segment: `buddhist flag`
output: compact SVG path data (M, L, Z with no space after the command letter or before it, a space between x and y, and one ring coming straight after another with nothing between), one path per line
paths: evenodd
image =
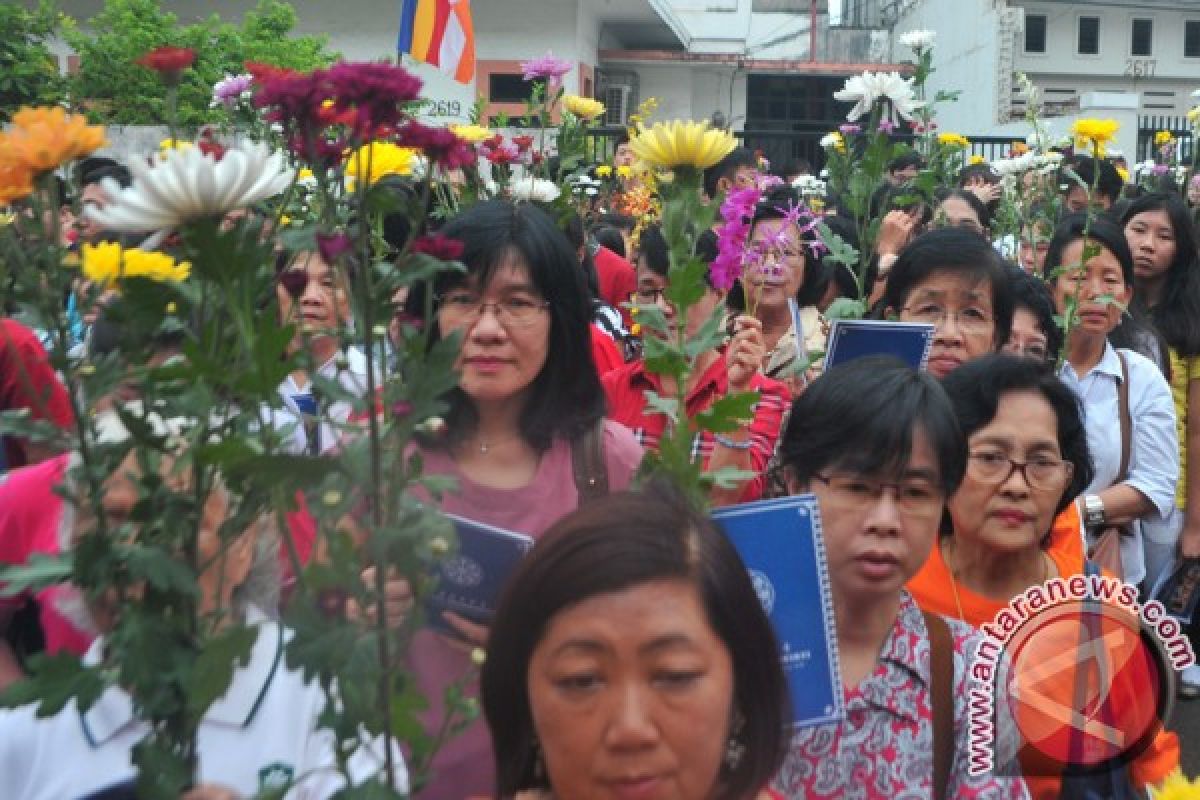
M475 65L474 35L469 0L402 0L398 52L437 67L460 83L469 83L474 79Z

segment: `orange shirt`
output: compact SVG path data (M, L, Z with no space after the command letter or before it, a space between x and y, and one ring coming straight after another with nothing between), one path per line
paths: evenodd
M956 584L939 546L935 545L928 560L906 587L922 610L961 620L976 627L991 622L1008 603L977 594L960 583ZM1055 523L1046 552L1054 563L1060 578L1084 573L1084 562L1078 516L1073 503ZM1132 763L1131 778L1138 787L1161 783L1180 763L1180 750L1177 734L1162 729L1148 748ZM1032 800L1056 800L1060 794L1060 779L1053 776L1025 776ZM1062 521L1068 514L1074 517L1075 523Z

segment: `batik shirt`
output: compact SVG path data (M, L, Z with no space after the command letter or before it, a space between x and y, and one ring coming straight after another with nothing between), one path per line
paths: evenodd
M795 733L785 762L772 786L789 798L862 800L930 800L933 787L933 733L929 636L922 614L910 595L903 591L895 625L883 647L875 671L856 687L845 690L845 719L841 722L800 729ZM997 777L993 772L974 777L968 773L969 718L968 697L970 663L982 634L962 622L947 619L954 644L954 753L945 797L1014 800L1030 797L1021 777Z

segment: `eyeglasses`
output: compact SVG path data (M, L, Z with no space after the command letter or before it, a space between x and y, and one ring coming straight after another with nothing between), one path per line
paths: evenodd
M1011 354L1022 356L1041 362L1047 361L1048 353L1046 342L1039 342L1019 343L1010 338L1009 343L1005 346L1004 351Z
M637 303L643 305L652 305L657 303L664 294L666 290L665 288L652 288L650 289L639 289L634 293L634 297Z
M961 332L971 335L992 333L994 324L991 313L982 309L971 307L952 312L940 306L929 304L914 306L901 309L908 315L907 320L930 324L940 328L949 319L953 319Z
M891 488L894 492L896 505L905 513L916 516L940 513L944 500L942 490L929 480L915 479L899 482L884 482L857 475L840 475L826 476L814 473L815 478L828 486L840 505L849 510L864 510L879 501L885 489Z
M1023 462L1015 460L1003 453L996 451L977 451L969 454L967 472L968 476L983 483L997 485L1006 483L1015 471L1020 471L1024 480L1031 488L1046 491L1060 490L1069 480L1073 473L1073 463L1048 456L1035 456Z
M485 309L491 308L497 319L502 325L519 327L531 324L550 306L550 302L535 300L527 296L513 295L494 302L483 302L479 295L466 291L450 291L439 296L438 311L443 325L454 326L473 323L480 318Z

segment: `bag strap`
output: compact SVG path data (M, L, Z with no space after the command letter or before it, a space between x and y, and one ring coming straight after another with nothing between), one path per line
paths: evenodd
M1118 400L1121 436L1121 457L1120 466L1116 483L1124 482L1128 477L1128 471L1131 453L1132 424L1129 405L1129 372L1126 360L1123 354L1118 350L1117 353L1120 361L1122 374L1120 383L1118 387Z
M948 625L940 615L923 612L930 643L931 705L933 728L932 750L934 759L933 772L934 800L942 800L947 796L948 780L954 752L954 713L953 690L954 666L954 643Z
M578 501L580 506L609 493L609 484L606 463L604 455L604 432L605 420L601 418L572 442L571 449L574 482L578 493Z

